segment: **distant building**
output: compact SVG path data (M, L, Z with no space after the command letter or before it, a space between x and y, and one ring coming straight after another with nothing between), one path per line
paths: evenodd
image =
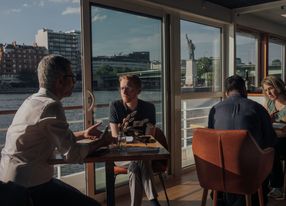
M121 69L125 69L127 68L133 70L146 70L150 69L150 53L145 51L141 51L143 52L133 52L129 54L125 55L104 56L101 56L93 57L93 64L92 66L94 70L104 65L107 65L113 68Z
M31 74L36 74L37 68L39 62L48 52L45 47L40 47L36 44L32 45L18 45L15 41L11 44L0 44L0 84L13 84L21 83L21 79L20 75L24 73Z
M40 30L39 29L35 37L36 39L36 43L40 46L46 47L50 55L51 54L57 54L61 55L65 57L71 61L72 67L73 70L76 75L81 75L81 54L80 35L80 31L74 31L76 30L71 31L61 32L62 31L58 32L48 29L44 28Z
M141 51L139 52L134 52L124 55L121 54L112 56L97 56L92 58L93 80L94 88L101 89L105 88L114 89L118 88L117 73L125 73L134 72L137 74L142 71L151 70L150 53L146 51Z

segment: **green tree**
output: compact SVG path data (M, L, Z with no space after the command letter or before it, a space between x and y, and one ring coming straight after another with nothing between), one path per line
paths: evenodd
M196 63L197 67L197 75L199 79L201 79L205 76L203 75L212 71L212 59L207 57L200 57L202 58L198 59Z

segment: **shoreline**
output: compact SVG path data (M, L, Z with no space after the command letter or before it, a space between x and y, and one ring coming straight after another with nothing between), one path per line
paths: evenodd
M0 94L30 94L35 93L40 89L38 88L14 88L6 89L0 88ZM144 91L160 91L160 88L144 88ZM75 88L74 87L73 92L81 92L82 90L82 88ZM92 91L106 91L105 89L95 89ZM116 91L117 89L112 88L108 90L107 91Z

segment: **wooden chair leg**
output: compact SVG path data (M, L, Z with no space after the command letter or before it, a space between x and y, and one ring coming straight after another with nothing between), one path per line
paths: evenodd
M260 186L258 190L258 191L259 205L262 206L264 206L264 202L263 193L262 186Z
M246 206L252 206L251 198L251 194L247 194L246 196L245 194Z
M157 175L159 175L159 178L163 187L165 195L167 201L167 205L170 206L169 200L166 189L164 182L164 180L161 172Z
M218 204L218 194L217 190L213 190L213 206L217 206Z
M286 160L285 159L281 162L283 162L283 171L284 177L283 192L283 198L285 201L286 197Z
M206 206L206 202L208 193L208 189L204 189L203 192L202 200L201 205L202 206Z

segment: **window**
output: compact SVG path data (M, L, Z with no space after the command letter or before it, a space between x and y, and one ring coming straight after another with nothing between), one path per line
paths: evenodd
M208 113L211 107L221 99L215 97L215 93L219 93L221 96L222 86L222 62L221 39L222 29L220 28L201 24L189 21L181 20L181 31L180 35L181 39L181 90L184 95L181 101L181 129L182 167L188 166L195 163L194 162L191 145L192 145L192 136L193 128L207 126Z
M236 31L236 74L244 78L246 82L246 86L248 91L253 92L257 91L259 86L259 82L258 63L258 39L256 35L250 33L242 32L238 31L237 33Z
M33 93L38 91L38 83L36 70L40 59L48 53L53 53L50 48L45 45L53 45L52 39L42 38L42 42L38 42L35 38L36 32L47 26L51 29L68 31L72 29L76 31L80 29L79 1L30 1L24 2L20 0L14 0L7 4L1 5L0 20L0 25L18 25L13 27L8 27L4 30L0 28L0 35L1 37L0 44L5 45L4 54L4 65L0 63L0 126L0 149L4 145L6 132L7 129L11 123L15 112L25 99ZM66 116L71 129L75 131L83 128L82 96L81 87L81 76L79 76L72 96L65 99L63 103L64 107L71 106L70 110L66 110ZM78 165L71 165L59 166L55 176L59 177L72 174L77 178L84 176L84 166ZM86 187L82 181L83 186L79 184L75 185L79 190L84 191ZM80 61L81 57L80 52L74 57ZM12 110L7 114L2 110ZM54 52L61 55L61 51L58 50ZM65 178L67 183L71 182L69 178ZM6 68L4 73L1 66ZM33 46L35 41L38 47ZM43 52L38 52L41 47ZM73 8L71 12L69 8Z
M162 24L161 19L149 16L145 16L138 13L130 13L101 7L93 5L91 8L91 16L92 74L93 93L95 94L96 104L97 108L94 113L94 117L95 121L102 121L104 125L108 125L109 103L120 98L118 76L124 74L135 74L139 76L142 82L142 91L139 98L154 103L156 108L156 118L157 126L162 126L162 97L163 93L162 88L162 53L161 49L162 35L161 30ZM100 174L104 171L101 164L96 164L96 188L100 190L104 185Z
M279 77L283 80L284 80L285 62L285 44L280 40L272 38L270 38L269 43L268 62L268 75L274 75Z
M214 92L221 91L221 57L221 29L219 28L209 26L187 21L181 20L181 85L182 91L205 92Z

